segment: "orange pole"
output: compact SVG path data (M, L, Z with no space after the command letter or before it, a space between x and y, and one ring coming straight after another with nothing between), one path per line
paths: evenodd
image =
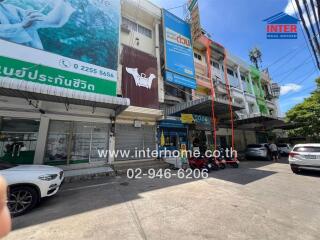
M227 92L229 101L229 108L231 121L232 139L232 150L234 150L234 121L232 105L232 99L230 90L230 86L227 74L227 53L225 49L224 54L224 76L227 88ZM234 161L236 161L236 157L234 155Z
M211 85L211 92L212 104L211 108L212 112L212 125L214 137L214 149L216 152L217 148L216 124L215 111L215 93L213 81L212 77L211 64L211 46L212 42L210 39L206 39L206 56L208 71L208 77L210 81ZM215 159L216 162L217 160L216 153L215 155L214 153Z

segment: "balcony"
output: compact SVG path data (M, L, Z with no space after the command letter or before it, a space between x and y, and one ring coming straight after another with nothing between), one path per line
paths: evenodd
M270 109L276 109L277 108L276 104L271 101L267 100L266 99L267 107Z
M195 62L195 66L196 74L203 75L203 76L207 76L207 66L201 63L197 62Z

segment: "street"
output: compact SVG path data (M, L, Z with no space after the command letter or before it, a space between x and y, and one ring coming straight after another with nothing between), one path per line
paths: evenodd
M288 164L284 160L279 163L260 161L242 162L239 169L228 169L210 173L208 179L197 180L177 179L148 179L130 180L125 177L106 178L82 182L65 184L57 196L45 200L38 207L28 214L14 219L13 224L13 231L5 240L30 239L176 239L300 239L319 239L320 227L320 191L319 186L320 174L312 172L296 175L292 173Z

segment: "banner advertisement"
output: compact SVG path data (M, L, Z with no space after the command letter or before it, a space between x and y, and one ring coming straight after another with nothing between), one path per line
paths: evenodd
M45 84L49 87L58 87L99 94L116 96L117 75L120 19L120 0L7 0L0 2L0 79L5 82L14 80L32 82L38 84L40 89Z
M166 72L165 76L167 81L189 88L194 89L196 88L195 71L193 51L191 38L191 34L190 25L184 21L167 11L163 9L163 22L164 34L165 56L165 68Z
M132 106L136 106L150 108L159 109L158 92L157 62L156 58L150 55L143 52L137 50L131 47L124 45L121 56L121 64L123 65L122 72L122 92L124 97L129 98Z

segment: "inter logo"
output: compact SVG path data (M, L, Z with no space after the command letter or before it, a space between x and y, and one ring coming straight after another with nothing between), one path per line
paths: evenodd
M297 31L297 24L299 20L285 13L281 12L268 18L264 20L263 21L267 22L267 26L266 28L267 34L267 39L297 39L298 36Z

